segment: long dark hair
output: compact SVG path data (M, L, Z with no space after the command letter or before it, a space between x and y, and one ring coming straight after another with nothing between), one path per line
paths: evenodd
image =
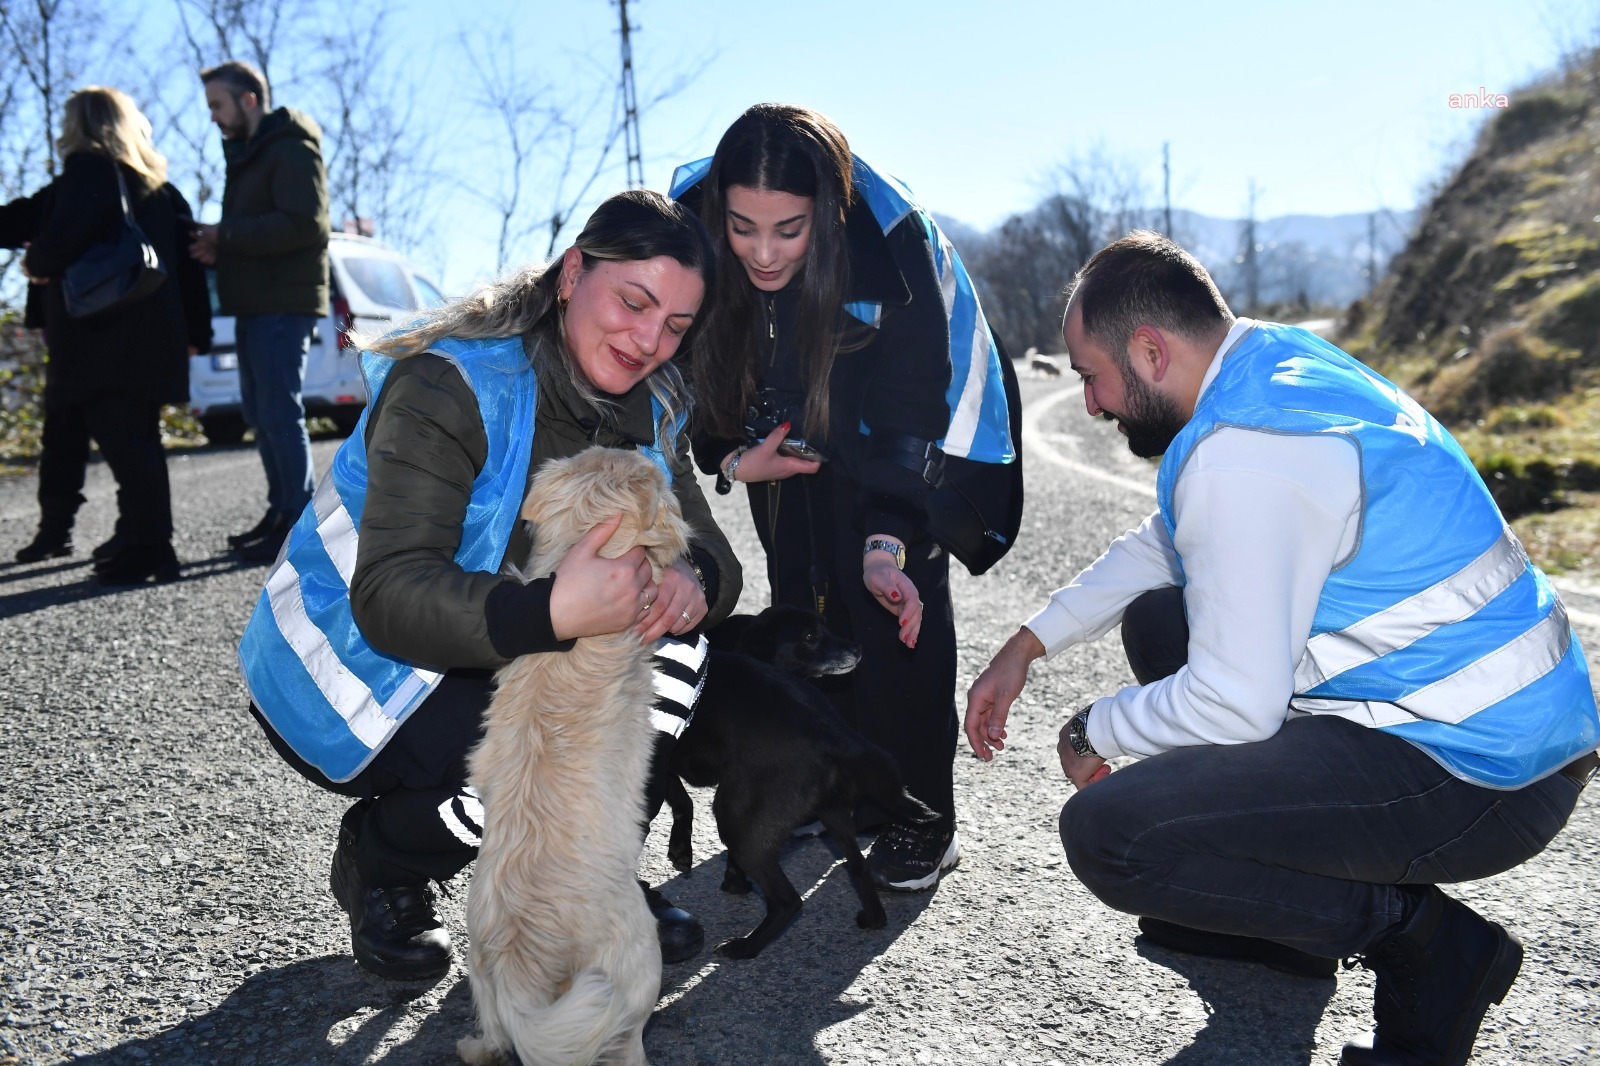
M797 342L806 390L804 429L808 435L824 433L828 424L828 381L835 355L843 343L842 302L850 279L844 224L854 196L851 152L843 133L824 115L800 106L766 103L750 107L728 129L719 142L704 182L701 213L718 251L716 271L720 300L707 320L708 350L694 365L694 379L704 427L717 437L741 437L743 413L755 394L757 357L765 338L757 291L728 245L726 193L732 185L793 194L814 200L813 225L800 284Z
M364 348L397 358L418 354L441 338L495 338L523 336L525 348L540 370L562 369L582 396L595 407L610 401L584 377L563 340L563 317L557 299L561 269L559 256L547 264L526 267L465 297L424 313L401 331L370 340L358 338ZM630 190L613 195L598 206L573 243L582 254L585 271L600 261L637 261L666 256L697 272L706 284L700 313L681 341L674 359L661 365L646 380L663 409L663 420L670 422L686 403L684 385L678 363L693 361L707 307L713 307L715 251L703 224L690 210L662 195L648 190Z

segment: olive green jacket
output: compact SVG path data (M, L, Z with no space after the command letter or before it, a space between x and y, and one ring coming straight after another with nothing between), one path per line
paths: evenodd
M223 315L280 314L326 315L329 307L328 257L329 203L326 173L320 151L321 129L312 118L294 110L280 107L263 118L254 135L245 141L224 141L226 180L218 235L217 292Z

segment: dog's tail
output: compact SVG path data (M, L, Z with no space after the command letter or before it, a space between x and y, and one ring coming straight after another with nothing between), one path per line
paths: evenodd
M575 1063L590 1063L599 1058L619 1035L625 1021L621 1016L621 1003L611 979L597 970L585 970L575 975L567 992L546 1007L515 1006L511 1011L510 1038L523 1066L571 1066Z
M907 792L897 765L888 753L871 743L864 743L851 762L860 795L872 799L898 822L909 825L926 824L938 820L939 815Z

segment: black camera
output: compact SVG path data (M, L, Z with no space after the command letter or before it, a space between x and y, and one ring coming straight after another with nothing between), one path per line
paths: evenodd
M792 429L800 421L799 412L791 408L785 409L779 407L765 389L755 403L747 407L744 428L750 442L755 443L766 439L782 425L787 422ZM784 439L777 447L778 454L803 460L821 462L826 461L826 456L802 438L790 436Z

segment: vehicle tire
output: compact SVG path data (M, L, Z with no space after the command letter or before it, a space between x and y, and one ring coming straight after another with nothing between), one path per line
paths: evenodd
M211 444L219 446L237 445L243 440L246 426L241 416L230 414L200 417L199 422L202 430Z

